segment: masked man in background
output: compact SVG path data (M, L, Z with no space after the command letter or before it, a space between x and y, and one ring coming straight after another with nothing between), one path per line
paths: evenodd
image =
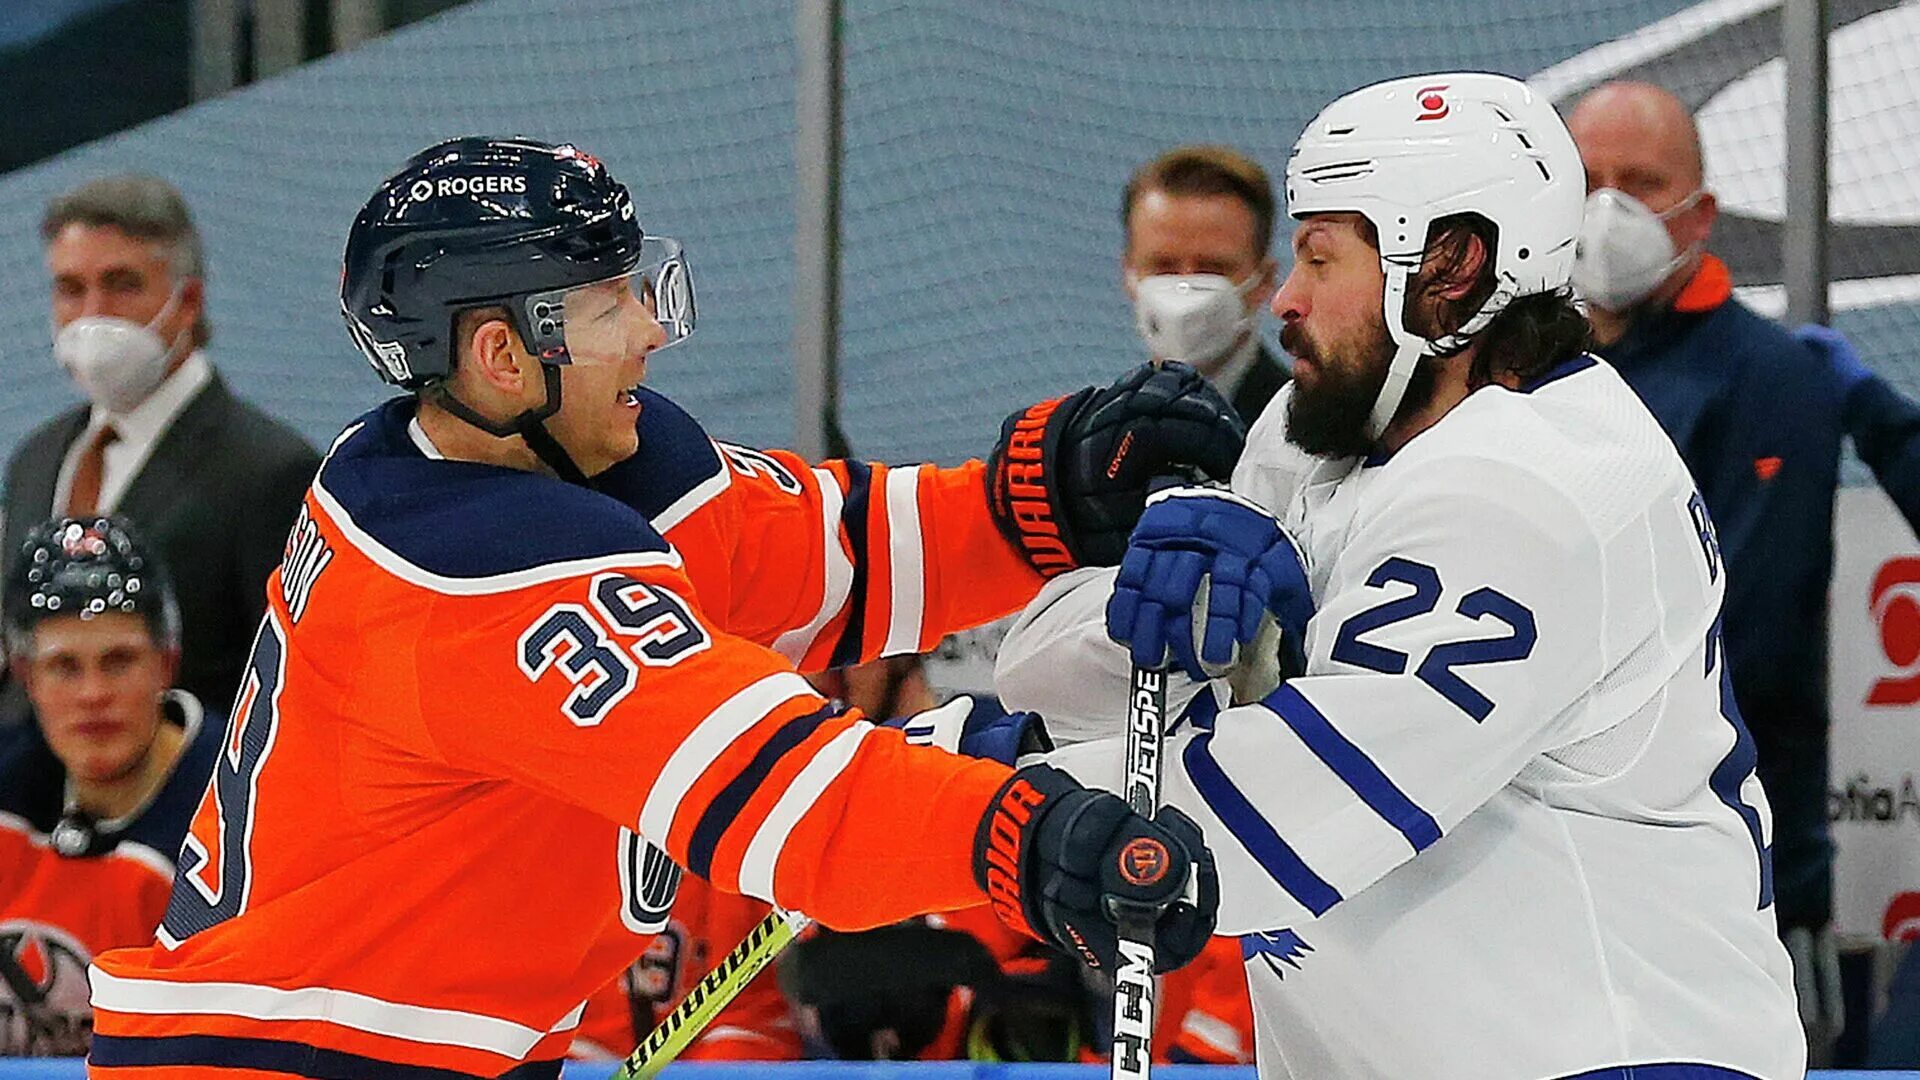
M1274 225L1275 199L1271 181L1260 165L1233 149L1220 146L1184 146L1169 151L1137 170L1127 184L1121 211L1126 240L1122 263L1124 284L1135 311L1138 328L1154 359L1189 362L1206 376L1250 426L1288 377L1287 370L1257 334L1262 306L1276 286L1276 263L1268 254Z
M201 239L180 192L154 176L121 175L94 180L51 201L41 227L51 287L54 357L87 400L40 425L21 442L7 466L3 550L9 571L29 530L51 517L117 514L132 523L173 575L182 628L177 686L220 710L232 701L266 602L264 589L320 457L299 434L233 395L204 352L212 333L205 306L205 260ZM26 716L26 701L15 687L0 706L0 728Z
M1727 569L1723 627L1734 695L1757 746L1758 772L1774 810L1772 845L1779 928L1794 960L1797 991L1815 1065L1840 1029L1841 1011L1836 961L1831 941L1833 849L1826 812L1829 724L1827 595L1833 567L1833 511L1842 425L1841 398L1824 357L1733 297L1731 272L1707 247L1718 206L1707 187L1698 130L1683 104L1662 87L1619 81L1590 91L1572 110L1568 122L1586 168L1588 199L1572 284L1588 305L1596 352L1613 364L1675 442L1716 525Z

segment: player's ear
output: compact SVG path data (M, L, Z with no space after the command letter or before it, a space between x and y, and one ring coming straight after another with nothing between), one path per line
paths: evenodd
M189 277L181 281L179 307L189 327L198 321L203 313L205 290L204 281L197 277Z
M463 316L461 323L463 366L471 372L470 376L507 393L516 393L524 386L528 373L536 362L521 346L518 336L502 312L483 312Z

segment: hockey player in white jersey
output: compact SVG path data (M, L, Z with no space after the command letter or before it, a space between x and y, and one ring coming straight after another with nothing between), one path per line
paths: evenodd
M1009 707L1040 711L1061 748L1053 759L1093 783L1117 781L1129 661L1173 663L1163 798L1200 822L1219 860L1221 933L1242 934L1264 1078L1438 1080L1789 1080L1805 1073L1788 960L1775 935L1767 845L1769 814L1727 680L1717 624L1725 581L1710 520L1673 445L1614 370L1584 353L1585 324L1566 291L1585 189L1578 152L1550 105L1504 76L1451 74L1383 82L1334 101L1299 138L1286 177L1296 263L1274 300L1295 380L1256 422L1230 492L1188 488L1160 493L1139 523L1123 567L1056 578L1021 618L999 655L998 686ZM1248 678L1275 649L1259 627L1270 618L1297 666L1286 680Z

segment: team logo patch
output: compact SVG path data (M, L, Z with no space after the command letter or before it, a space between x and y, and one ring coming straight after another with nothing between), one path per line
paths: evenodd
M91 954L81 942L59 927L30 919L0 920L0 1057L80 1056L86 1052L91 1028L87 968Z
M1121 876L1132 885L1145 887L1156 884L1166 875L1170 862L1170 856L1164 844L1152 838L1141 837L1130 841L1120 852L1118 862Z
M1284 980L1287 968L1300 971L1305 954L1313 952L1314 948L1291 929L1282 929L1274 931L1257 932L1239 937L1243 962L1249 962L1257 957L1277 976Z

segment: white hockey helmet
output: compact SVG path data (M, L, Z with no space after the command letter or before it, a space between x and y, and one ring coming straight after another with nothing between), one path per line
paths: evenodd
M1517 297L1556 290L1569 283L1585 199L1584 169L1573 139L1551 104L1515 79L1491 73L1461 72L1397 78L1359 89L1332 102L1308 125L1294 146L1285 177L1288 211L1296 220L1317 213L1350 212L1364 216L1376 229L1385 278L1382 309L1397 350L1369 421L1369 436L1377 438L1394 416L1419 359L1462 344ZM1461 212L1481 215L1498 229L1493 264L1497 285L1481 309L1454 333L1436 341L1423 338L1402 324L1408 281L1419 269L1432 222Z

